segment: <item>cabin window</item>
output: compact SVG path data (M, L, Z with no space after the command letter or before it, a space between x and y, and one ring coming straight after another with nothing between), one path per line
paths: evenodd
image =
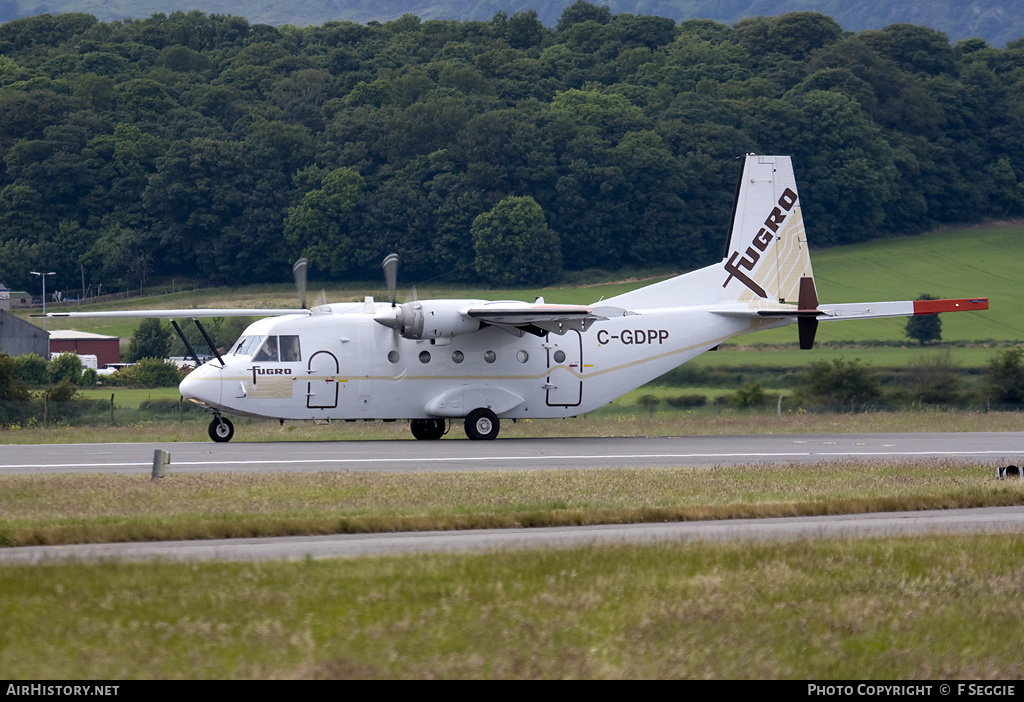
M286 362L294 362L301 361L300 347L298 335L281 335L279 338L280 352L280 360Z
M455 350L452 355L452 359L454 363L459 364L463 362L464 358L464 353L458 350Z
M528 353L524 350L517 351L517 358L518 362L522 364L527 362L529 357Z
M425 350L420 352L419 357L419 361L424 364L428 364L431 359L431 354Z
M393 364L399 363L400 356L398 352L393 350L388 353L387 357L389 361Z
M564 352L558 349L554 354L554 359L556 363L561 363L565 360L566 356Z
M484 360L488 363L494 363L496 359L496 354L493 350L489 350L484 353Z

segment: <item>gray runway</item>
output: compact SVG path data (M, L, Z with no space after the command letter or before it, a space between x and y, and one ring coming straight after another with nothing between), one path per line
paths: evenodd
M257 443L235 442L216 444L211 442L144 444L0 445L0 474L59 473L63 472L134 473L150 471L155 448L170 452L172 472L279 471L438 471L589 468L655 466L722 466L772 462L811 463L834 460L890 460L969 459L988 465L1024 463L1024 432L966 433L951 433L715 436L510 439L485 442L453 439L437 441L354 441Z

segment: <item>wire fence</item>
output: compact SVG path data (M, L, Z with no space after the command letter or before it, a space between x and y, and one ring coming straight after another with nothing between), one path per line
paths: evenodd
M144 401L135 406L125 406L117 404L112 396L111 400L79 399L57 403L44 398L35 398L25 401L12 401L0 402L0 426L7 428L25 427L126 425L146 421L186 421L201 420L209 416L203 409L191 402L183 400L161 399Z

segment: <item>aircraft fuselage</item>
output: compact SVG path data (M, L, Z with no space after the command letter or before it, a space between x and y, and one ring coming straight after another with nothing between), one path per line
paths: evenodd
M191 373L181 384L182 395L223 413L300 420L457 418L478 407L490 408L499 418L548 418L572 416L592 411L735 335L789 322L730 319L711 314L706 307L657 308L638 314L595 322L588 330L538 336L524 332L521 336L490 326L451 338L416 340L403 338L391 329L374 322L373 314L389 307L377 302L372 313L362 311L362 304L342 314L266 318L251 325L241 337L258 341L239 345L223 357L224 367L212 360ZM259 358L252 351L273 336L298 348L280 359Z

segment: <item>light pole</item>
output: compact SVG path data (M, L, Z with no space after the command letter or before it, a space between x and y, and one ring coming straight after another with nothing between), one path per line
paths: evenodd
M42 300L43 322L43 330L46 331L46 313L45 309L46 297L46 286L45 284L46 276L51 275L55 275L55 272L51 272L41 273L43 272L30 271L30 274L40 276L42 280Z

